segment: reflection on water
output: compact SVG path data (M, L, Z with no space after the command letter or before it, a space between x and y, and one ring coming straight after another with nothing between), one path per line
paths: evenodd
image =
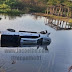
M2 59L0 59L0 72L11 72L15 71L14 67L13 66L12 67L10 63Z
M17 18L18 17L22 17L23 15L21 14L17 16L12 15L14 16L10 16L2 14L0 16L1 17L5 16L4 17L4 19L8 19L7 18L10 20L13 20ZM0 18L1 21L2 18ZM25 16L26 15L24 15L24 16Z
M44 47L40 48L36 48L36 46L34 50L34 48L28 48L30 49L23 48L19 49L19 48L14 49L13 47L13 49L7 48L9 49L5 49L5 53L45 53L49 52L48 49L47 45L44 49Z
M20 43L20 47L37 47L37 50L40 46L41 47L45 49L47 48L47 46L51 44L51 41L47 42L49 43L39 44L32 44L26 43L28 44Z
M64 21L58 20L56 19L46 18L45 24L57 30L71 30L72 28L69 24L70 23L68 23Z
M1 15L0 16L1 17L5 16L4 17L4 19L14 20L15 19L19 17L19 18L23 16L27 16L27 14L21 14L17 16L12 15L14 16L4 15L5 14ZM42 17L43 16L38 16L30 14L31 17L32 15L33 19L37 20L37 19ZM2 18L0 18L1 21Z
M0 20L2 19L1 17Z
M38 50L36 47L26 47L22 48L19 47L15 48L0 48L0 58L1 56L0 62L2 63L2 65L0 64L3 69L5 69L5 72L10 72L8 71L13 72L21 72L19 71L24 72L24 71L27 72L30 70L32 72L33 71L37 72L39 69L41 65L45 64L44 60L46 60L48 59L44 57L47 55L48 57L49 51L45 49L42 47L41 46ZM1 58L3 60L5 60L3 61L1 62ZM3 64L4 61L5 61L6 64ZM44 67L43 65L42 67Z
M16 19L16 17L22 17L23 14L16 14L18 15L10 14L0 13L0 17L3 16L4 16L5 20L8 16L9 18L9 20Z

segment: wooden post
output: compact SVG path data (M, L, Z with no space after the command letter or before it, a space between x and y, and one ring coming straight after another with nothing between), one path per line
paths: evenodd
M58 6L57 9L56 13L58 16Z
M53 11L51 6L50 9L50 14L52 14L52 10Z
M64 16L66 12L65 10L66 10L64 7Z
M57 15L57 7L55 7L55 15Z
M60 14L61 12L61 4L60 6L58 15L62 15Z
M63 7L61 11L62 11L61 13L61 17L63 15Z
M69 17L69 10L70 10L68 6L68 8L67 17Z
M55 7L53 7L53 15L55 12Z

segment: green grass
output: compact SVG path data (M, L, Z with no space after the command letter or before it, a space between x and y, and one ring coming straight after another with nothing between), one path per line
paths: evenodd
M72 23L72 19L69 19L69 23Z

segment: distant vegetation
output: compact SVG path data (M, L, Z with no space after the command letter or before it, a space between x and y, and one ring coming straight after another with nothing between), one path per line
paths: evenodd
M68 0L0 0L0 13L14 14L27 13L39 12L44 13L47 7L50 6L54 5L63 4L70 8L72 12L72 2Z
M46 8L46 1L42 0L43 1L39 0L0 0L0 13L14 14L25 13L39 12L44 12Z

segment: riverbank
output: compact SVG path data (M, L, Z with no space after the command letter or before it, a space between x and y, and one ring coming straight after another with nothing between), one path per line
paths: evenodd
M72 18L64 17L60 16L50 15L42 13L33 13L33 15L35 15L47 17L60 20L65 21L71 23L72 23Z
M0 10L0 14L5 14L15 16L17 16L21 14L23 14L25 13L19 10L15 9L10 10L12 9L8 9L6 10Z

